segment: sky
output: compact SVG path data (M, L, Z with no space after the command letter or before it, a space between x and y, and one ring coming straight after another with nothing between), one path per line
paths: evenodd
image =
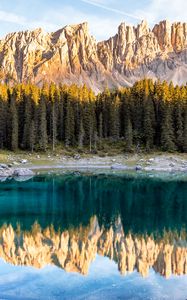
M87 21L89 24L90 33L95 36L97 40L101 40L106 39L116 34L117 28L121 22L135 25L141 22L141 20L146 19L151 27L160 20L167 19L171 21L182 21L187 22L187 0L75 0L77 1L69 0L0 0L0 36L1 38L8 33L41 27L48 32L57 30L69 24L76 24Z
M144 299L151 299L155 300L162 299L173 299L177 300L186 299L187 291L187 276L172 276L168 279L155 273L151 268L149 276L144 278L139 274L136 271L125 276L120 275L116 263L108 258L97 255L95 260L91 264L88 276L84 276L77 273L67 273L61 269L50 265L40 269L36 269L32 267L23 266L23 267L7 264L0 258L0 298L10 300L17 299L21 300L38 299L42 300L57 299L135 299L139 300Z

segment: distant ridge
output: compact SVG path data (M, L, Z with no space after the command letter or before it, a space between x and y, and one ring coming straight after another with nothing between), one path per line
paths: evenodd
M53 33L47 33L40 28L32 31L18 32L8 34L4 39L0 40L0 73L1 81L25 82L30 81L40 85L45 81L58 83L62 82L68 84L75 83L79 85L85 84L90 87L96 92L102 91L104 87L114 88L121 86L130 86L136 81L145 77L169 81L180 85L187 82L187 23L171 23L165 20L155 25L151 30L146 21L142 21L137 27L127 25L123 23L119 26L117 34L105 41L97 43L94 37L89 34L88 23L84 23L65 27Z

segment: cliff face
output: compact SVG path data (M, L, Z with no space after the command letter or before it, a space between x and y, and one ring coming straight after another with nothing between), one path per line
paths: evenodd
M82 274L88 274L90 264L95 258L96 254L109 257L117 263L119 271L123 274L127 272L133 272L136 268L143 276L147 276L150 268L152 267L163 276L168 277L172 274L182 275L187 273L187 252L186 241L181 238L181 234L178 238L175 231L172 238L172 232L167 233L161 238L154 239L152 236L138 236L124 233L120 218L114 226L108 229L100 228L96 216L90 222L89 226L85 228L82 227L60 233L55 232L52 228L47 228L42 231L38 224L34 226L31 232L25 232L18 230L15 232L11 226L6 226L0 230L0 257L4 259L8 262L17 265L25 265L40 268L48 264L53 264L64 269L68 272L78 272Z
M157 79L172 81L176 84L181 84L186 82L187 68L187 23L175 23L171 24L167 21L163 21L155 25L151 31L146 21L142 21L137 27L127 25L123 23L119 26L117 34L106 41L97 43L94 38L90 36L87 23L71 26L67 26L60 30L54 33L46 33L41 28L33 31L19 32L10 34L0 41L0 55L1 77L2 79L18 81L19 82L32 81L37 84L47 81L69 83L86 84L96 91L102 90L107 85L110 87L116 87L126 85L130 85L137 80L146 77Z
M98 44L98 52L100 61L102 61L106 69L111 71L116 80L120 81L120 75L130 83L134 83L133 82L144 77L172 81L176 84L176 83L180 84L186 81L187 63L187 24L177 23L171 24L165 20L154 26L153 30L150 30L146 22L142 20L142 23L136 27L127 26L126 24L120 24L117 35L107 41Z

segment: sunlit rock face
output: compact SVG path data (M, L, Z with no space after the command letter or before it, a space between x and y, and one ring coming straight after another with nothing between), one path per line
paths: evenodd
M178 275L187 274L187 260L186 231L179 234L170 232L165 232L162 236L158 237L139 235L134 235L130 233L125 234L119 217L115 224L108 229L99 226L97 218L93 216L88 227L73 228L63 232L56 232L53 227L49 227L44 230L37 224L34 224L31 231L22 231L19 226L15 231L10 224L2 227L0 231L0 257L6 261L15 265L21 265L32 266L39 268L49 264L53 264L64 269L68 272L77 272L83 274L87 274L91 263L95 258L97 254L108 257L117 263L119 271L123 274L137 270L143 276L147 276L151 267L157 272L166 277L168 277L173 274Z
M146 77L170 81L172 80L175 84L182 84L185 80L187 72L187 50L186 52L187 44L187 36L186 32L187 28L187 23L175 23L171 24L167 21L163 21L158 24L157 23L151 31L146 21L142 21L137 27L127 25L123 23L119 26L117 35L105 42L98 43L98 53L100 60L104 65L106 70L110 71L119 83L120 83L121 75L129 84L139 79Z
M1 80L21 82L31 81L37 84L42 84L44 81L69 84L74 83L81 85L86 84L97 92L104 89L107 86L111 88L132 84L137 80L146 77L170 81L171 80L176 84L181 84L186 82L187 68L187 23L175 23L171 24L167 21L163 21L155 25L151 30L146 21L142 21L137 27L128 25L123 23L119 26L117 34L108 40L97 43L94 37L90 35L87 22L77 25L67 26L53 33L47 33L41 29L37 29L32 31L18 32L8 34L5 38L0 41L0 54Z
M103 65L98 61L97 52L97 45L96 40L89 34L87 22L86 23L73 26L67 26L53 33L46 33L41 28L33 31L19 32L10 34L0 41L0 64L4 73L14 80L20 82L31 81L37 84L42 84L44 81L60 83L60 82L69 84L73 83L80 84L86 84L91 87L97 89L97 81L103 80L102 77L105 72Z

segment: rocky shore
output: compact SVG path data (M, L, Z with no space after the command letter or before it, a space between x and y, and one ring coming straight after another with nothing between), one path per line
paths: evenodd
M27 179L29 178L33 176L34 176L35 173L31 170L27 168L14 168L10 165L4 164L0 164L0 181L3 181L7 179L8 178L14 178L16 179L20 177L21 177L23 181L25 177Z
M47 172L51 170L78 170L107 170L124 172L122 171L133 171L137 172L141 171L146 172L181 172L187 175L187 155L168 154L152 155L134 154L130 155L124 154L125 155L108 156L102 157L95 155L82 156L78 154L73 156L47 155L38 155L34 154L32 155L24 155L24 157L20 155L9 155L4 163L0 161L0 180L3 181L7 178L27 178L41 171Z

